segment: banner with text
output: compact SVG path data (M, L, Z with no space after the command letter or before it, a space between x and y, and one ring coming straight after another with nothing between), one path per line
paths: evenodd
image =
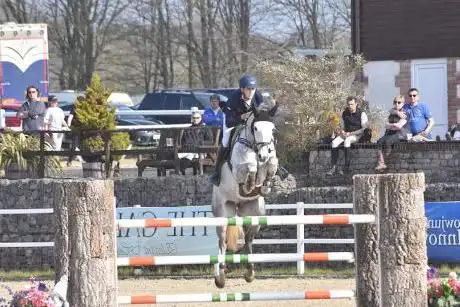
M431 261L442 261L452 263L460 262L460 202L425 202L425 210L428 224L427 231L427 247L428 259Z
M216 255L218 252L218 240L216 234L215 227L174 227L170 228L142 228L122 229L117 232L117 249L118 257L147 256L202 255ZM211 206L184 206L182 207L133 207L117 208L117 219L123 219L171 218L194 217L212 217Z

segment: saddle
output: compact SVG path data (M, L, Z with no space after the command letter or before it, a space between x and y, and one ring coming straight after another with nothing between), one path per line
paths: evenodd
M228 153L226 156L225 160L228 164L230 168L231 169L232 169L231 160L233 149L233 148L237 141L241 131L244 129L244 125L238 125L233 129L231 130L229 140Z

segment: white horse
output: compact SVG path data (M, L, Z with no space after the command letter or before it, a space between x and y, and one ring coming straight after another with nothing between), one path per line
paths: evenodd
M222 165L220 185L213 188L212 202L213 206L213 213L215 217L252 216L258 216L265 215L265 207L264 196L270 192L272 182L278 167L278 160L276 154L274 134L275 127L268 117L268 112L262 108L255 113L251 115L240 132L236 132L236 140L231 151L230 164L226 162ZM224 254L228 251L238 252L238 240L241 228L237 226L219 227L216 230L219 240L219 254ZM244 238L245 243L242 249L244 253L251 254L253 240L261 226L243 226ZM225 278L226 264L220 264L215 279L216 287L223 288L225 284ZM255 279L254 264L247 264L244 278L248 283Z

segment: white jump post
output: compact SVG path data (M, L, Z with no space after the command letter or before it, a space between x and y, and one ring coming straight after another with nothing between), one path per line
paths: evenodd
M304 224L298 224L297 227L297 253L300 254L304 254L305 250L304 237ZM304 275L305 266L305 262L299 260L297 263L297 275ZM297 202L297 215L300 216L304 216L304 203L302 202Z

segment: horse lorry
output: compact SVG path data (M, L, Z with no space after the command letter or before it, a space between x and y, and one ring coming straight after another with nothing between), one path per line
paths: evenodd
M0 25L0 98L4 108L7 112L6 127L16 127L21 125L20 120L10 115L19 107L25 99L25 90L28 85L34 85L39 89L41 99L45 101L48 95L49 82L48 67L48 37L46 24L18 24L9 22Z

